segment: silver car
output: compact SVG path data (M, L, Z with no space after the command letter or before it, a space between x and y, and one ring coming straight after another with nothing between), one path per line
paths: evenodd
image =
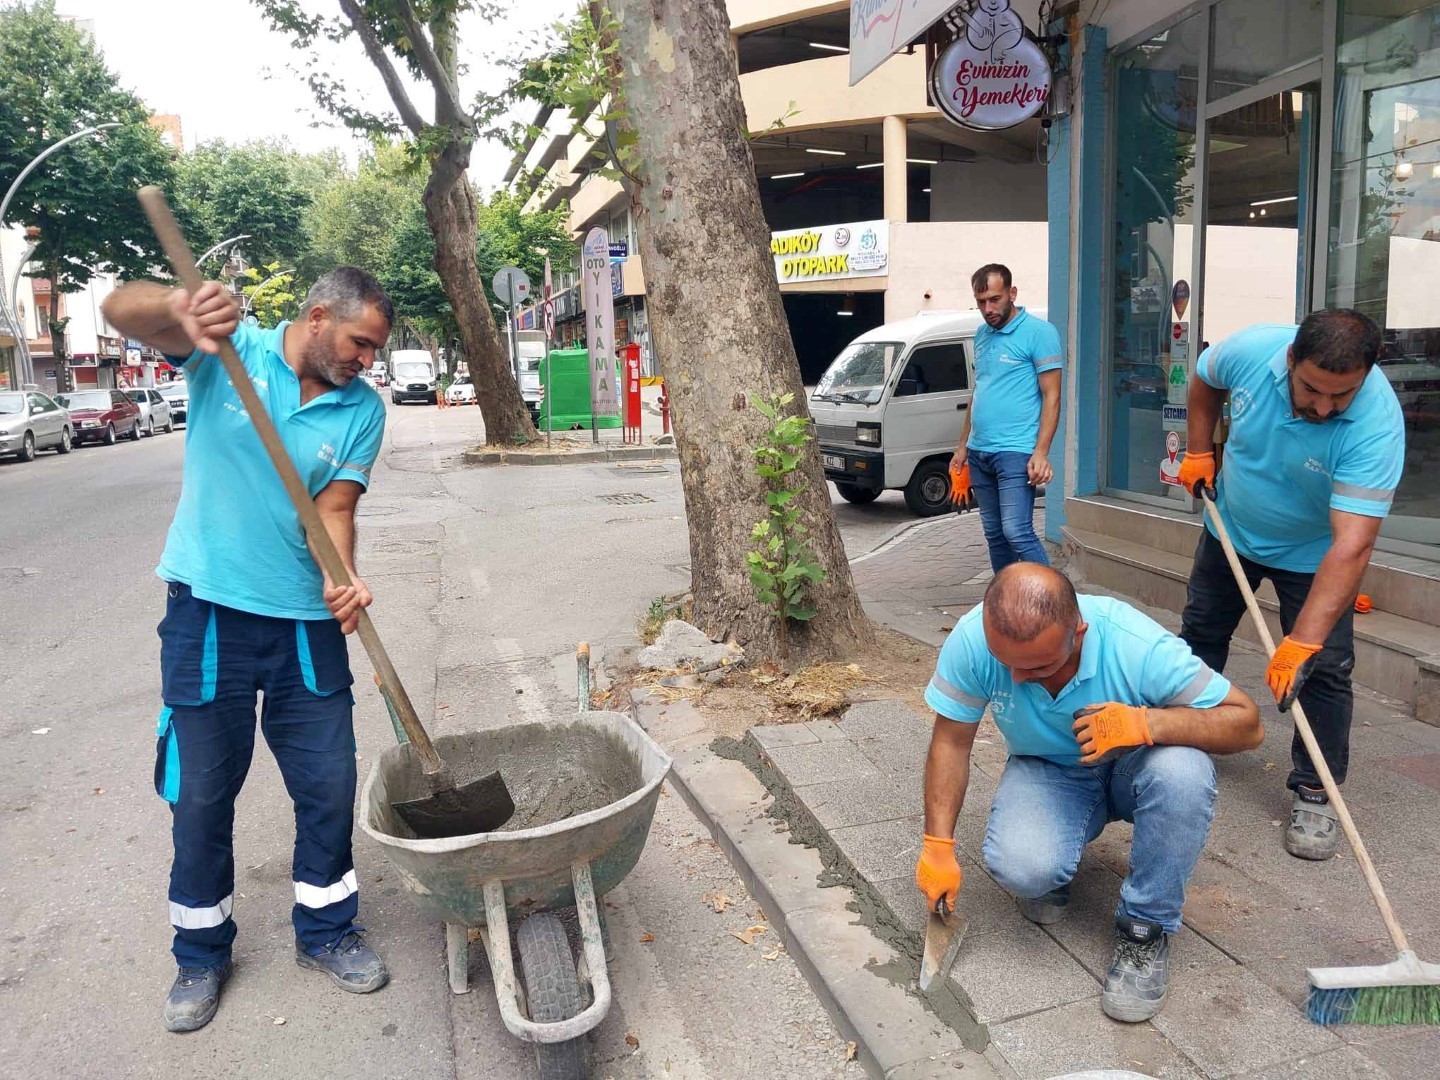
M62 454L70 453L73 443L73 427L69 412L47 395L36 392L0 391L0 456L16 454L21 461L32 461L39 449L53 449Z
M182 379L160 385L157 389L158 394L169 403L172 422L176 424L188 424L188 383Z
M141 412L140 426L145 435L154 437L157 428L167 433L174 431L174 424L170 402L154 388L135 388L124 391L137 405Z

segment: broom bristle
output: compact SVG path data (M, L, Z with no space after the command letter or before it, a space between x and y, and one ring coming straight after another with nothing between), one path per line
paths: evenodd
M1313 1023L1329 1026L1344 1024L1385 1025L1440 1025L1440 985L1417 985L1330 989L1310 988L1306 1012Z

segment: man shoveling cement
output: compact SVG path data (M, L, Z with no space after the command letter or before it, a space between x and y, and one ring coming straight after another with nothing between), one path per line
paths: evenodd
M971 752L980 719L988 707L1010 754L991 811L983 847L985 866L1031 921L1044 925L1063 918L1084 847L1113 819L1134 822L1131 858L1116 912L1115 947L1100 1001L1105 1014L1127 1023L1148 1020L1162 1008L1168 988L1168 939L1179 927L1185 888L1208 835L1216 793L1215 768L1209 756L1257 748L1263 735L1255 702L1197 659L1181 640L1120 600L1077 595L1068 579L1048 567L1018 562L997 573L980 604L958 622L944 646L925 700L937 713L926 765L924 842L915 877L931 911L942 897L953 907L963 880L952 837L966 791Z
M193 294L140 282L118 288L104 303L105 316L121 333L155 346L185 369L190 411L181 497L157 573L167 584L167 609L160 626L162 695L155 776L157 792L171 804L174 852L168 899L179 971L163 1009L168 1030L189 1032L207 1024L217 1009L236 934L232 843L234 808L254 751L256 691L265 694L260 723L295 805L296 831L293 867L296 963L325 973L344 990L363 994L385 985L389 973L357 928L358 889L351 851L356 772L347 639L372 596L354 571L355 510L381 446L386 412L379 396L358 377L389 337L394 307L373 276L345 266L325 275L312 287L298 319L269 331L239 324L236 302L218 282L207 282ZM229 335L299 470L353 583L343 589L324 579L311 556L298 515L215 353Z

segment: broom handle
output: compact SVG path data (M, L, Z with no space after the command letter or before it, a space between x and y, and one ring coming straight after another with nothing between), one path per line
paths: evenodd
M335 585L343 587L353 584L348 571L247 372L229 338L219 340L219 357L294 505L320 567ZM424 729L366 610L360 609L357 632L407 735L421 757L423 773L432 774L442 771L443 764ZM140 190L139 199L182 287L193 295L204 282L161 189L149 185Z
M1297 699L1291 709L1293 720L1320 779L1325 792L1335 809L1342 829L1355 854L1372 896L1393 943L1401 953L1410 951L1408 940L1395 915L1376 870L1324 758L1302 707ZM1274 655L1275 647L1271 634L1241 565L1225 524L1209 494L1202 489L1202 497L1207 514L1215 529L1257 632L1269 657Z

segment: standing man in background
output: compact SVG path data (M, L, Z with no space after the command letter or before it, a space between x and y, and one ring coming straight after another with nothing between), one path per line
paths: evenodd
M1382 522L1389 511L1404 463L1404 420L1393 388L1376 365L1383 339L1375 323L1357 310L1314 311L1301 325L1260 325L1241 331L1201 353L1188 395L1188 447L1178 480L1198 498L1203 488L1212 494L1252 589L1268 577L1276 590L1284 636L1269 663L1265 679L1281 710L1289 710L1298 697L1337 785L1346 779L1353 702L1354 602ZM1245 604L1221 545L1207 519L1195 554L1180 635L1203 662L1221 672ZM1337 819L1297 730L1292 741L1292 768L1286 785L1294 792L1284 848L1298 859L1325 860L1335 855L1340 837ZM1218 480L1213 438L1225 393L1231 398L1228 442Z
M985 324L975 335L975 387L951 469L959 478L957 486L970 488L979 507L992 568L997 573L1011 563L1025 561L1048 565L1048 557L1032 525L1036 488L1050 483L1054 473L1047 456L1057 429L1060 412L1063 354L1057 329L1015 304L1017 293L1010 270L1002 264L986 264L972 275L972 288Z

